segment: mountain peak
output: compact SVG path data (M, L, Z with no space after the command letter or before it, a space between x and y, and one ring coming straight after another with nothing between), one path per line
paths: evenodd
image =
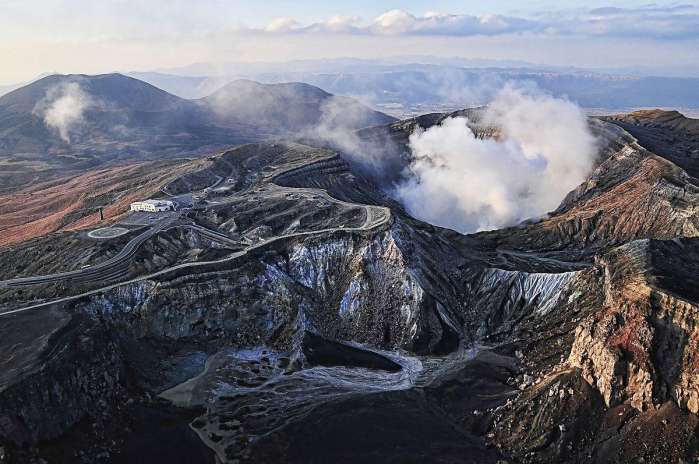
M338 97L312 85L297 82L270 84L266 84L244 79L240 79L231 82L209 96L199 101L211 108L218 117L218 122L225 125L246 123L254 123L267 127L271 127L278 132L301 131L320 124L329 123L350 129L354 129L393 122L394 118L366 107L358 101L348 97Z
M332 97L333 95L319 88L309 84L297 82L267 84L247 79L237 79L227 84L205 99L209 100L219 98L225 96L229 98L233 95L239 95L254 98L276 98L313 99L320 100Z
M84 94L93 100L115 108L129 108L133 110L148 111L161 111L175 106L183 100L145 82L117 73L96 75L72 74L63 75L59 74L47 76L0 97L0 107L11 108L15 112L24 111L31 112L44 99L59 96L66 86L73 84L79 87Z

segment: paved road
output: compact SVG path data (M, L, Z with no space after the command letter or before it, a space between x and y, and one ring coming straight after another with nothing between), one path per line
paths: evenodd
M48 307L54 304L75 300L83 297L100 293L125 285L158 277L180 269L187 269L233 261L245 255L249 252L284 239L326 234L341 231L350 232L367 231L383 226L391 220L391 209L380 206L349 203L336 199L323 190L311 188L295 188L279 187L298 193L300 192L322 197L329 201L350 207L360 207L365 209L365 219L362 225L355 227L336 227L317 230L291 233L267 238L249 246L245 249L218 260L186 263L173 266L157 272L83 293L1 313L1 317L29 310ZM128 260L135 252L139 245L156 233L171 224L166 221L134 238L119 254L100 265L102 272L108 272L115 266L115 261ZM0 282L0 286L8 286L31 285L78 277L91 276L97 266L90 268L46 276L30 277ZM203 229L208 232L226 237L207 229ZM201 227L188 225L185 227Z
M0 281L0 288L17 287L56 282L76 278L89 279L104 278L110 276L111 271L120 270L122 265L128 265L129 260L136 252L139 246L154 235L172 224L179 217L175 215L164 220L140 234L128 242L122 250L114 256L102 262L87 268L40 276L18 278L2 281Z
M118 254L103 262L82 269L38 276L18 278L0 281L0 288L20 287L64 281L70 279L85 282L100 280L106 281L120 277L128 273L128 265L130 260L142 244L160 231L172 229L172 224L180 218L181 214L173 214L164 220L160 221L128 242ZM227 236L196 225L184 225L196 230L209 239L231 245L240 245ZM180 198L192 194L186 194L171 197L180 204ZM223 177L217 176L217 180L209 189L223 181Z
M196 224L183 224L170 227L164 230L178 229L176 228L183 228L195 230L202 236L211 240L217 242L236 247L242 246L241 241L234 240L227 236L217 231L212 230Z

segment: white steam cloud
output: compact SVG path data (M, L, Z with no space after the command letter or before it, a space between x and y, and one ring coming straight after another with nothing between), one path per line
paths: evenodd
M48 90L45 97L39 102L34 110L34 114L39 114L42 118L47 127L57 130L61 138L67 143L71 143L71 135L75 134L84 123L84 112L91 107L95 106L95 101L83 90L79 84L74 82L54 86Z
M483 120L475 124L499 128L499 136L495 138L482 138L473 133L466 118L450 118L427 130L414 132L410 138L410 148L414 157L407 180L400 183L394 192L413 216L431 223L466 233L493 229L515 224L527 218L538 217L556 208L566 194L584 180L592 169L596 152L596 142L583 113L574 103L507 85L487 108Z

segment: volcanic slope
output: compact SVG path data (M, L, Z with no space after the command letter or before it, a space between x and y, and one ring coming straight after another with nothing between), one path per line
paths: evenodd
M209 163L205 160L176 160L136 163L113 167L92 170L80 175L68 176L36 184L5 194L0 194L0 247L16 244L58 231L66 231L82 229L96 226L100 221L99 208L103 208L103 213L107 222L113 221L128 210L130 203L159 194L159 189L183 174Z
M185 100L139 80L119 74L99 75L54 75L43 78L0 97L0 191L63 172L78 173L113 161L171 158L177 156L204 154L233 145L277 137L323 125L353 129L391 122L393 118L372 110L349 98L337 97L305 84L284 84L266 85L248 81L235 81L207 98L198 100Z
M384 125L396 121L393 117L370 109L351 98L333 95L311 85L302 83L264 84L249 80L237 80L230 83L199 101L213 110L217 124L227 127L236 127L251 123L272 135L280 135L309 130L318 127L328 130L337 129L354 130L372 126ZM285 111L278 110L285 107Z
M643 110L631 113L609 116L604 119L622 127L637 139L643 146L678 165L694 177L699 177L699 120L688 118L677 111L651 110Z
M697 295L694 286L699 250L692 218L696 180L678 165L647 148L623 128L610 122L591 120L601 144L597 169L546 220L497 231L466 236L416 221L333 151L286 143L246 145L223 154L163 187L176 196L194 188L202 203L140 246L151 259L172 242L166 234L189 227L224 236L241 245L214 258L191 259L190 250L215 246L212 238L178 242L189 259L145 269L137 266L128 277L57 302L36 300L43 286L25 287L17 298L33 308L0 314L0 331L6 353L0 376L1 445L11 462L41 457L51 462L93 462L98 455L114 462L169 455L171 443L184 443L189 462L287 462L530 462L679 462L697 458L695 434L699 392L696 382ZM128 430L148 430L153 439L146 443ZM591 210L598 214L594 223L581 220ZM446 115L433 115L421 119L435 122Z
M15 411L22 404L35 404L44 387L24 389L25 382L40 381L43 375L67 362L81 364L83 354L59 349L63 343L72 344L73 334L82 333L96 360L104 350L113 354L102 364L111 370L109 383L100 380L96 364L57 377L56 394L71 395L72 399L54 403L53 422L41 421L42 412L26 410L11 419L5 439L17 444L35 442L62 436L61 440L87 440L91 433L80 429L77 420L94 415L89 406L96 397L86 397L72 386L81 383L105 401L101 403L116 421L126 421L113 402L129 388L136 388L139 405L145 397L176 387L184 380L175 359L195 364L183 372L192 372L201 356L224 356L230 350L244 354L249 347L268 346L281 369L274 368L269 374L290 373L304 365L304 334L309 330L321 338L314 349L328 352L308 359L323 359L340 375L353 375L355 359L366 358L356 367L358 376L373 366L392 365L370 350L403 348L411 352L447 354L458 347L459 329L445 305L423 290L420 278L408 268L407 260L445 260L456 252L445 241L410 259L400 247L416 223L408 218L398 221L384 203L393 204L367 182L352 174L349 165L330 151L282 143L245 146L219 156L211 168L192 172L190 178L225 176L233 181L209 192L204 207L193 209L185 226L204 228L238 241L245 251L206 261L186 262L57 303L37 306L34 298L42 288L26 288L14 299L34 301L34 308L2 315L3 330L13 330L23 318L57 315L45 324L44 348L37 342L32 350L17 351L23 343L12 341L16 353L8 362L3 386L5 411ZM349 389L332 387L320 402L379 388L388 380L379 375ZM143 359L130 357L153 343L159 350L176 350L164 358ZM278 416L281 421L307 410L308 398L296 397L289 402L290 409ZM215 451L226 457L224 446L240 439L232 428ZM341 347L346 339L377 348L348 350ZM482 455L490 454L475 436L467 444ZM407 385L406 371L392 368L394 381ZM170 192L192 182L184 178L165 187ZM101 444L86 452L86 460L104 450ZM373 199L377 206L359 204L353 198ZM431 242L429 225L424 228L422 241ZM57 460L56 450L46 445L45 454ZM157 373L172 361L172 374ZM26 449L12 445L13 453L21 457ZM169 239L161 232L153 240L153 244ZM45 348L61 354L45 359ZM125 374L133 368L139 373L135 380ZM212 246L204 240L190 243L195 246ZM464 447L446 448L444 453L455 453ZM229 414L217 406L210 414ZM113 336L104 336L109 327L114 327ZM254 365L266 362L261 359L252 359ZM272 422L258 427L276 427ZM99 427L110 427L100 419ZM435 287L430 293L444 293ZM303 380L294 376L292 384ZM430 285L449 285L440 281ZM63 404L72 412L62 411Z
M538 290L524 278L511 276L513 288L545 295L558 293L557 304L529 313L512 296L494 301L487 287L477 291L474 300L493 309L484 321L486 340L512 352L524 368L512 383L520 391L491 415L487 435L516 462L672 462L697 458L695 437L698 390L693 383L698 298L693 283L696 278L697 213L699 181L683 168L692 166L692 152L697 146L675 126L653 123L658 139L679 139L690 148L681 159L679 151L650 149L632 135L645 132L647 121L633 123L636 113L623 118L609 118L614 125L592 121L602 144L598 168L548 218L537 223L470 236L483 244L488 243L512 266L527 256L536 255L542 260L590 263L588 267L579 269L556 282L538 283ZM697 121L685 120L682 125L693 126ZM667 119L676 120L674 114L666 114Z

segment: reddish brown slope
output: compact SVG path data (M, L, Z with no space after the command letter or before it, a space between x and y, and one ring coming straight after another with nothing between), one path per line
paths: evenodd
M677 111L666 111L665 110L646 110L625 114L621 114L607 117L606 120L624 129L639 141L641 145L658 155L667 159L676 164L693 176L699 177L699 120L686 117Z
M188 161L178 161L136 163L122 166L90 171L78 176L62 178L55 181L38 184L9 194L0 195L0 247L22 242L32 238L63 230L74 230L93 226L99 222L98 207L103 206L106 220L113 220L127 210L130 202L155 195L161 187L189 170L202 168L208 161L204 160Z

